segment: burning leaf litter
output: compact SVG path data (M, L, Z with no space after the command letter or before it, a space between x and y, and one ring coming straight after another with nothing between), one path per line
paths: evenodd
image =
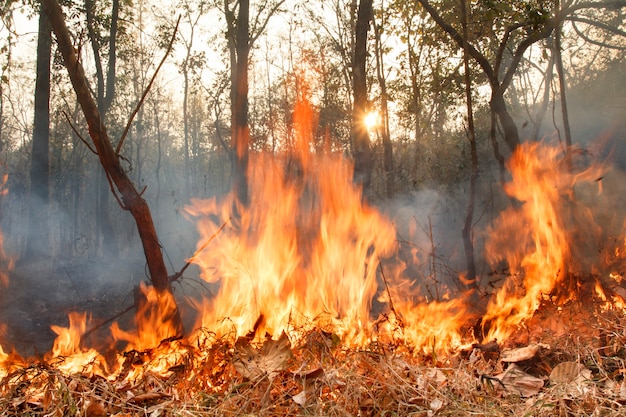
M201 234L192 262L199 266L203 280L220 285L216 297L191 300L197 312L196 330L185 335L170 323L177 306L172 296L145 285L139 288L134 328L126 331L117 321L110 328L113 343L103 351L83 344L88 322L86 313L71 313L68 327L53 326L57 338L52 351L39 360L24 360L0 349L0 410L7 415L129 416L210 415L457 415L469 412L486 415L608 415L621 409L626 357L622 279L626 264L626 220L621 212L604 213L606 198L597 180L607 169L595 166L574 170L564 163L558 148L539 144L522 144L507 164L512 177L504 190L515 203L495 220L486 234L485 249L492 266L507 264L499 282L490 282L494 293L457 293L443 286L434 300L407 270L409 265L398 256L395 224L363 201L361 190L353 184L352 167L341 156L324 153L312 158L306 137L299 137L300 152L279 158L262 155L250 159L250 205L239 206L234 194L222 200L194 200L187 210ZM600 211L609 225L623 233L615 237L595 222ZM592 244L602 248L593 258L576 247ZM593 205L575 195L594 194ZM471 303L484 298L484 312ZM307 118L296 118L298 124L312 123ZM299 133L312 130L299 125Z

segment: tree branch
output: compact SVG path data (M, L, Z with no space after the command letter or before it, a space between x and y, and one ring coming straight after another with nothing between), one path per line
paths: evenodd
M131 115L122 134L115 150L115 154L119 155L122 146L127 135L129 131L133 120L136 115L143 104L160 70L172 48L176 35L181 17L179 16L171 38L165 53L160 62L142 96Z

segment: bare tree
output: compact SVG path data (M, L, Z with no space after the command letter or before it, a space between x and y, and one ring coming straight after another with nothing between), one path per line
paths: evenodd
M384 6L381 11L381 16L380 23L374 21L375 48L376 66L376 74L378 85L380 89L380 125L378 128L382 140L383 156L383 168L386 194L389 199L394 195L393 159L393 149L390 132L389 122L388 94L387 89L386 78L384 72L384 56L385 54L381 37L381 32L385 29Z
M56 0L43 0L43 5L47 14L53 31L56 35L57 44L79 103L89 128L89 133L95 151L105 172L111 189L123 209L130 211L135 221L143 247L151 280L154 287L159 293L171 293L171 285L150 211L149 207L123 169L107 133L106 127L100 115L98 107L91 94L83 67L79 60L71 40L70 34L66 25L61 8ZM175 309L168 318L178 332L183 331L178 309Z
M101 46L99 40L99 36L96 32L95 19L95 0L85 0L85 8L88 34L94 59L97 83L96 98L99 112L104 122L106 122L106 116L113 102L115 92L117 48L117 33L120 7L119 0L112 0L111 7L111 21L109 29L108 56L106 75L103 67L102 60ZM98 183L97 226L97 231L102 235L104 252L112 256L118 256L118 249L109 215L109 189L107 177L101 175Z

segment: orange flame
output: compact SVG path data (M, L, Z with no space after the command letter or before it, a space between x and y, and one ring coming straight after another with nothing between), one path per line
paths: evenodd
M86 333L87 324L86 313L71 312L69 315L69 325L67 328L54 325L50 327L57 335L51 352L47 356L47 360L58 359L59 361L57 365L61 370L67 373L81 373L102 374L106 373L99 365L105 366L102 358L95 349L86 349L81 347L81 338Z
M351 340L364 342L369 336L370 307L377 290L376 272L379 258L389 254L395 244L395 231L390 222L363 201L361 189L352 184L352 167L341 157L325 154L310 158L309 151L312 111L304 100L298 104L296 141L301 151L296 157L285 155L280 159L261 154L252 159L249 174L251 195L248 207L237 206L236 215L232 209L236 204L233 195L219 203L215 200L194 200L186 212L196 217L202 243L214 235L223 223L231 222L216 238L209 248L203 250L193 261L200 266L202 277L209 282L221 282L219 293L202 315L200 326L215 328L218 321L226 317L235 325L238 336L251 330L260 316L266 318L261 330L276 334L304 324L292 321L297 317L330 318L334 331ZM224 323L220 332L229 331Z
M569 219L575 209L574 186L583 183L593 183L601 174L598 168L589 169L582 171L570 170L559 149L536 143L525 143L518 148L508 163L512 178L504 188L508 195L519 202L519 207L510 208L501 214L492 227L485 247L488 258L494 263L505 260L510 268L511 273L504 285L491 301L482 322L488 326L487 339L506 340L519 324L533 316L542 299L551 295L555 291L570 297L575 295L575 288L564 288L564 279L573 266L571 241L574 233L580 230ZM588 226L595 226L590 219Z

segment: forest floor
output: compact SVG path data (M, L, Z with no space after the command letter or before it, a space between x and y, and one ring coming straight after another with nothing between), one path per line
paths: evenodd
M143 416L502 416L626 416L626 317L623 310L601 310L598 303L570 301L558 307L547 303L504 345L494 343L478 344L445 354L433 351L416 350L401 341L391 344L376 343L358 348L344 346L336 336L315 328L300 333L298 337L283 337L258 344L231 335L219 338L208 333L203 341L170 340L144 352L118 352L124 363L121 372L106 378L89 372L69 374L62 370L63 358L12 367L0 383L0 415L116 417ZM72 311L90 311L93 323L103 322L133 305L133 289L145 276L142 262L121 262L113 265L82 261L74 264L42 263L18 266L11 274L9 285L0 295L0 316L5 324L3 341L24 356L40 355L50 350L55 336L49 325L67 326L67 314ZM163 358L173 362L166 370L156 371ZM133 320L130 312L121 317L122 322Z

